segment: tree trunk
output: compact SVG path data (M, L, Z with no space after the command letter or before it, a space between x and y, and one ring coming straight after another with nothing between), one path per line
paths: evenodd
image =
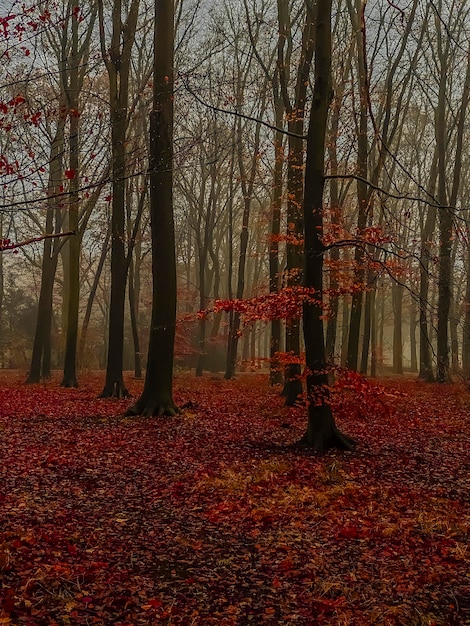
M303 259L302 254L303 217L302 212L304 184L304 145L301 137L304 131L304 122L307 90L314 49L314 5L310 2L306 2L305 20L302 30L302 38L299 62L297 67L294 97L290 99L288 95L288 67L290 59L290 51L286 55L284 50L286 41L292 46L292 27L289 4L286 0L278 0L279 37L277 66L279 73L281 92L283 96L290 134L288 140L287 177L287 203L286 284L294 289L302 284ZM294 361L286 367L284 388L282 392L286 399L286 406L294 406L302 394L300 355L300 319L293 318L286 321L285 350Z
M129 268L129 285L128 290L129 306L134 352L134 374L136 379L142 378L142 372L141 355L138 316L138 310L134 280L135 281L134 263L133 258L131 258Z
M466 75L464 80L460 107L458 115L457 132L455 152L453 162L453 171L452 184L450 196L450 206L456 206L460 187L463 159L462 159L464 143L466 124L467 112L470 99L470 51L467 55ZM451 308L453 312L450 322L452 357L452 363L454 371L459 371L457 329L458 321L457 306L454 298L452 300ZM454 254L451 259L450 264L450 273L453 278L452 268L454 265L456 248L454 246ZM446 209L446 213L449 213L449 219L452 220L452 216L451 209ZM450 292L450 296L452 299L452 282L449 286ZM452 230L449 237L452 241Z
M81 329L79 347L79 363L83 365L86 341L86 337L90 319L94 299L98 288L99 282L108 251L109 247L110 229L108 228L105 238L93 281L88 298Z
M376 289L372 292L371 315L371 360L370 377L377 377L378 353L377 328L377 306Z
M467 246L466 257L467 255L466 264L466 282L464 306L463 338L462 343L462 360L463 374L466 379L470 379L470 242L470 230L467 225Z
M429 294L429 269L431 253L432 239L435 227L436 219L436 209L430 206L427 211L424 227L421 236L420 257L419 261L420 273L419 300L419 379L428 382L434 382L434 377L432 363L432 354L428 320ZM435 173L435 165L431 168L431 172ZM436 164L436 156L433 163Z
M51 250L52 246L51 239L45 240L42 264L41 283L37 314L36 325L30 369L26 383L39 383L42 378L50 378L51 374L51 360L50 356L51 348L50 337L51 331L53 290L58 257Z
M370 282L369 287L365 297L364 316L364 327L362 351L361 360L360 371L363 375L367 375L370 343L371 338L372 318L372 292L370 288ZM372 280L372 276L370 273L369 276Z
M273 193L271 207L271 233L269 248L269 283L270 293L278 293L279 287L279 240L281 221L282 189L284 153L283 148L282 133L276 131L274 139L274 151L275 159L274 166ZM282 373L278 355L281 349L281 320L277 318L270 321L271 336L270 341L270 385L282 384ZM284 109L281 98L279 98L277 84L273 87L274 91L276 126L281 128Z
M222 312L214 314L207 349L209 360L207 366L212 373L215 373L219 371L218 364L218 353L217 336L218 336L222 319ZM209 250L214 270L214 289L213 293L215 301L220 298L220 284L221 280L219 251L220 247L218 245L216 250L214 251L212 245Z
M249 234L248 230L255 177L258 151L260 139L260 124L257 124L253 149L253 156L251 164L251 170L247 179L243 162L241 121L239 117L238 126L238 160L244 201L244 205L242 219L242 228L240 236L240 247L236 295L236 299L240 299L244 296L246 263ZM233 378L235 374L240 326L240 314L236 311L230 319L230 328L228 341L226 370L224 378L229 379Z
M417 316L417 311L416 300L412 297L410 308L410 366L412 372L418 372L417 346L416 338Z
M363 181L368 179L368 160L369 146L368 137L367 78L364 57L364 44L362 30L355 24L359 88L359 101L360 105L359 118L359 128L357 140L357 174L364 180L357 180L357 187L358 209L357 226L358 236L360 237L367 224L367 220L370 196L367 184ZM361 288L364 282L365 274L365 256L363 247L357 244L354 255L355 265L355 282L357 288L352 297L347 359L346 365L349 369L358 370L360 332L364 295ZM358 21L358 17L361 13L361 0L356 0L356 8L355 21Z
M452 256L453 234L453 210L447 206L448 202L446 186L448 178L449 144L449 131L446 113L449 103L448 86L452 86L448 74L451 51L450 46L451 38L447 37L443 46L442 41L442 22L437 19L436 24L439 36L438 40L439 44L437 54L440 64L440 71L437 109L435 113L436 121L436 142L438 158L438 191L439 213L439 260L438 305L437 358L437 370L436 377L439 382L444 382L450 379L449 364L449 319L452 295L453 260ZM457 128L455 150L452 158L453 166L452 184L449 200L450 207L456 206L461 177L462 159L467 111L470 98L470 54L467 54L466 76L464 81L459 111L457 117Z
M302 210L304 160L303 149L303 141L295 137L289 137L287 193L287 232L286 255L287 266L286 275L286 282L287 286L294 289L302 284L302 274L303 252L301 243L304 230ZM297 318L288 318L286 322L285 349L289 359L291 356L294 361L286 367L283 394L286 406L294 406L299 400L303 392L301 377L300 354L300 336L301 320ZM303 130L303 121L304 109L296 115L303 115L300 119L289 123L289 130L300 134Z
M127 261L129 276L128 291L129 309L133 342L134 360L134 374L136 379L142 378L142 369L141 346L139 330L139 309L140 287L141 240L142 236L141 224L145 201L148 195L148 180L145 176L143 187L140 194L137 210L133 224L131 217L131 205L130 198L127 204L127 208L128 212L127 217L127 232L129 243L127 255ZM145 136L149 137L147 131Z
M79 98L82 88L89 55L91 36L94 31L97 9L93 8L84 37L79 38L79 25L81 21L74 8L72 0L69 0L67 20L70 24L71 32L70 36L71 42L70 50L67 61L67 71L61 80L66 81L65 93L67 100L69 120L69 170L71 177L69 184L68 228L76 234L68 239L68 274L65 278L67 289L67 317L63 380L60 384L65 387L77 387L77 359L78 325L80 298L80 282L79 278L81 237L92 208L98 197L100 188L95 189L94 200L84 214L81 232L79 228L79 208L80 204L79 191L79 172L80 168L79 157L79 136L80 122L79 111L80 105Z
M127 415L164 415L173 416L180 411L173 401L173 358L176 321L176 266L173 203L173 107L174 71L174 0L155 0L154 76L153 105L150 122L150 205L152 248L152 312L146 374L144 386L141 396L129 410Z
M256 330L256 322L251 326L250 333L250 366L253 372L256 367L256 339L257 335Z
M323 262L324 248L322 242L325 139L329 104L331 97L331 0L317 0L317 11L315 47L315 77L313 98L308 131L304 203L305 252L304 259L304 281L307 288L314 290L314 299L304 301L303 309L303 326L305 342L307 373L308 423L306 432L299 443L312 448L319 454L333 447L349 450L354 448L354 441L340 432L336 427L328 397L328 377L326 371L326 357L322 316L323 274Z
M105 61L109 77L112 162L112 204L111 227L111 291L109 315L108 350L105 385L100 397L127 397L129 393L124 384L123 373L124 323L125 301L128 266L125 251L125 199L126 177L126 139L130 64L135 35L138 13L139 0L132 0L125 23L122 23L121 0L114 0L112 15L112 32L110 49L106 49L103 8L103 1L99 0L100 28L100 37L103 57Z
M199 290L200 294L199 307L199 311L204 311L207 307L206 284L206 267L208 248L208 233L206 232L204 236L204 240L198 251L199 265ZM195 374L198 378L203 375L204 362L206 357L206 315L201 315L198 321L198 357ZM208 220L206 220L206 225L207 227Z
M51 378L51 330L52 318L53 290L60 248L60 244L52 239L45 239L42 262L41 281L39 300L30 369L26 383L39 383L42 378ZM65 145L65 117L62 111L57 121L57 128L51 144L48 186L48 192L49 196L46 217L46 234L52 234L55 228L57 233L62 226L62 217L54 199L62 182L63 170L63 157Z
M72 176L69 186L68 228L76 234L68 239L68 275L65 279L68 283L67 321L63 378L60 386L67 387L78 387L76 363L78 332L79 301L80 297L79 272L80 243L79 226L79 115L78 117L80 88L79 81L78 28L78 16L71 15L72 29L71 37L72 41L70 60L69 80L66 91L70 113L69 120L70 129L69 148L69 163Z
M326 350L327 360L330 366L334 366L339 306L339 298L336 294L339 287L339 282L337 276L336 266L340 258L340 250L338 246L331 248L330 257L332 265L329 275L329 307L326 331ZM340 112L343 94L343 89L342 85L338 85L335 89L332 111L332 117L328 141L328 149L330 165L330 172L333 177L338 174L338 164L337 141L339 130ZM330 207L332 224L339 225L341 211L338 179L332 178L330 181Z
M459 312L458 312L455 300L455 298L452 299L450 314L450 327L451 349L451 360L453 373L456 374L460 372L459 351L458 329L460 320Z
M342 302L341 313L341 366L346 368L349 330L350 309L347 297L344 297Z
M241 366L240 370L243 372L247 371L249 360L250 344L251 336L253 329L252 325L244 328L243 335L243 344L242 351Z
M67 387L78 387L76 363L78 332L79 298L79 267L80 245L78 212L79 208L78 187L78 117L70 117L70 168L75 174L70 187L68 228L76 233L68 239L69 252L68 275L68 296L66 336L63 379L60 386Z
M125 250L125 140L127 123L125 110L120 109L112 111L111 115L113 156L113 188L111 230L111 287L108 342L108 350L105 385L100 397L127 397L129 394L123 379L124 312L127 277L127 268Z
M403 285L394 282L392 285L392 305L394 317L393 332L393 372L396 374L403 374L403 346L402 331L403 317L402 313L403 307Z
M452 240L452 216L450 211L447 207L446 180L447 173L446 168L447 136L445 119L446 97L446 77L445 66L441 67L442 75L440 81L438 107L436 113L436 140L438 156L438 199L440 206L438 213L439 241L439 267L438 290L438 308L437 313L438 319L437 342L437 368L436 377L437 381L442 383L449 380L449 350L448 331L451 294L452 269L451 262Z

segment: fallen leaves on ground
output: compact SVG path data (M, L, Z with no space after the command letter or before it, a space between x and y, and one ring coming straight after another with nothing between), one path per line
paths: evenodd
M0 624L23 625L239 625L356 625L457 626L470 624L470 574L468 566L470 395L462 385L435 386L410 380L388 380L379 385L349 381L334 396L336 421L341 429L360 443L356 453L331 452L319 458L291 446L305 429L305 409L284 407L278 389L270 389L266 375L245 375L232 382L209 376L198 379L186 374L175 379L175 398L185 413L175 418L122 418L130 400L97 399L103 375L84 375L80 389L61 389L57 379L42 385L24 385L21 373L0 373ZM125 382L135 395L141 383L130 378Z

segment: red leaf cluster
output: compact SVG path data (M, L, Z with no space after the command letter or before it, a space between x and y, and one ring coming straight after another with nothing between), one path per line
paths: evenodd
M4 155L0 155L0 176L8 176L14 174L17 170L18 166L18 162L11 163Z
M240 312L246 325L258 320L268 321L274 319L288 319L300 317L302 312L302 306L305 301L316 302L315 290L311 288L301 287L285 287L278 292L265 294L251 298L226 300L216 300L214 305L213 312L230 311Z

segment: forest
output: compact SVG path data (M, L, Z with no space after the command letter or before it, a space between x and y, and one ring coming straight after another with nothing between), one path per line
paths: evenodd
M457 626L470 624L470 580L468 571L470 392L470 162L467 148L470 135L470 5L463 0L173 0L40 0L36 3L2 0L0 7L0 395L0 624L206 625Z

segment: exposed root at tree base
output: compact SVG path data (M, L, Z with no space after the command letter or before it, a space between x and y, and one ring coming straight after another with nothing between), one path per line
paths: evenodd
M144 402L140 403L139 400L124 413L124 417L135 417L139 416L148 417L174 417L179 414L181 414L181 410L172 402Z
M78 382L75 378L75 380L66 380L64 379L61 383L61 387L68 388L78 388Z
M417 382L430 383L434 383L435 379L432 373L427 373L429 374L423 373L425 374L419 374L416 379Z
M115 398L119 399L132 397L122 381L115 381L110 384L106 384L102 392L99 397L102 398Z
M25 380L25 384L40 384L46 381L52 380L52 375L49 371L48 373L43 373L39 375L33 375L29 372L27 379Z
M310 449L315 453L320 455L325 453L331 449L337 449L345 451L354 451L356 448L356 442L350 437L342 433L335 427L329 433L320 432L313 434L307 431L299 441L293 446L299 449Z

